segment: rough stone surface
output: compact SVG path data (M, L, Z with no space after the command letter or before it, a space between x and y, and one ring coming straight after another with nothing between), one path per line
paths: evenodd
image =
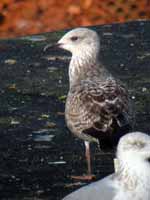
M0 198L4 200L9 199L42 199L59 200L68 193L80 186L80 183L74 182L70 179L70 175L78 175L85 172L86 166L83 153L83 143L78 139L73 137L67 129L64 120L64 108L65 96L68 90L68 77L67 73L69 60L71 55L61 50L43 52L43 47L48 43L52 43L58 40L66 31L57 32L19 38L11 40L0 40L0 65L1 69L0 78L0 91L1 95L0 102L0 133L1 137L0 144ZM119 79L126 84L129 90L130 97L133 101L135 106L135 125L134 130L150 132L149 121L150 123L150 21L138 21L124 24L116 24L93 27L99 34L101 38L101 57L102 63L108 67L115 77ZM98 179L113 171L112 162L113 152L99 153L94 144L93 149L93 161L94 171Z

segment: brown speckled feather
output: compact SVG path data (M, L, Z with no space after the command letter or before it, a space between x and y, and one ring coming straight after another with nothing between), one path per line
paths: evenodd
M90 29L86 28L75 28L67 33L57 42L56 46L68 51L71 52L72 55L68 70L69 80L69 92L67 98L65 109L65 116L67 125L71 132L78 137L85 141L85 154L88 168L86 177L82 177L78 176L73 178L88 180L92 180L93 176L91 167L90 142L99 142L102 149L112 147L117 145L119 138L123 135L129 132L130 126L128 119L128 109L129 109L127 92L123 86L117 82L105 67L101 64L100 57L100 39L98 34L94 31Z
M128 96L126 91L124 87L119 84L113 79L110 78L105 81L100 81L98 78L93 80L87 79L82 81L78 84L71 88L69 92L66 104L66 118L67 124L73 133L82 139L88 140L90 141L94 140L93 137L99 138L99 134L112 133L114 120L117 125L121 127L122 125L119 117L124 114L124 118L128 117L127 116L128 110ZM86 134L86 130L92 129L94 133L90 134ZM122 120L127 120L126 118Z
M104 137L106 142L109 140L113 140L118 133L118 129L121 128L121 133L124 134L130 130L123 130L122 127L125 127L128 123L128 98L127 93L124 87L116 81L106 68L101 63L99 55L100 55L100 40L99 36L95 31L85 28L77 28L72 30L67 33L58 41L57 45L62 48L72 53L71 60L69 66L69 91L66 104L65 114L67 125L73 134L86 141L101 141Z

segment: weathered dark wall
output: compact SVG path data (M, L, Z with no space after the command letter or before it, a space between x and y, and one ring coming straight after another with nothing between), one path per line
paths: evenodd
M0 195L1 199L45 199L58 200L73 189L77 188L69 176L73 174L81 174L85 171L86 167L82 142L78 138L73 138L67 129L64 120L64 106L65 96L68 90L68 77L67 72L69 60L71 55L61 50L43 52L43 47L48 43L53 43L63 35L65 31L50 33L41 35L25 37L12 40L0 40L0 66L1 70L0 77L0 91L1 95L0 102L0 134L1 138L0 143ZM129 90L130 96L135 106L135 117L136 121L134 129L147 132L150 132L149 121L150 123L150 21L138 21L124 24L117 24L92 27L97 30L101 38L101 59L103 64L107 66L114 76L126 84ZM113 155L110 151L107 154L98 152L94 145L93 148L93 161L94 171L98 178L112 172L112 159Z

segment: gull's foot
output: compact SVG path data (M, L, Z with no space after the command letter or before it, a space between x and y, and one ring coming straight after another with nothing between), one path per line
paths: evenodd
M72 179L78 180L91 181L96 179L96 176L92 174L90 175L76 176L71 176Z

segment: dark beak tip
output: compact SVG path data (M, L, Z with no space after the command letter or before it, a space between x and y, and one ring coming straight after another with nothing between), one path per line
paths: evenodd
M56 43L52 44L50 44L46 45L43 49L44 52L48 50L47 49L51 48L50 49L61 47L60 46L60 44Z

